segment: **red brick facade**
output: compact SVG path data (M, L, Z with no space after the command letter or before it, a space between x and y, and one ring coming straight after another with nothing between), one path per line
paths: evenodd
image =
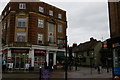
M59 44L57 42L57 38L62 37L60 38L65 38L66 34L67 23L66 18L66 12L62 10L51 5L47 4L43 2L24 2L26 5L26 9L19 9L19 3L22 3L20 2L9 2L5 8L2 13L2 17L3 31L3 37L2 41L3 39L3 44L8 44L16 42L15 40L16 38L16 32L20 31L21 30L27 33L27 41L26 39L27 43L28 43L36 45L37 43L38 33L42 34L44 35L43 40L44 44L42 45L48 45L48 23L52 23L55 24L56 28L55 29L55 35L56 33L55 38L56 38L55 40L55 44ZM28 22L27 24L28 26L24 29L22 29L16 28L16 22L17 24L16 18L19 17L27 17ZM38 19L39 17L43 19L44 19L44 28L39 28L38 25ZM62 24L62 28L63 32L61 33L58 32L58 23ZM44 9L44 13L39 12L39 6L43 7ZM53 12L53 16L50 16L49 14L49 10L52 10ZM58 18L58 14L62 14L62 19L60 19Z
M113 39L113 37L117 37L120 36L120 2L109 2L109 12L110 26L110 35Z

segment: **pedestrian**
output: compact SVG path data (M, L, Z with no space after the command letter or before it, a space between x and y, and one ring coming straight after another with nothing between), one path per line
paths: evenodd
M2 60L2 69L4 73L6 69L6 61L4 60Z
M13 62L9 63L9 67L11 73L13 69L13 63L11 63Z
M29 63L26 63L25 66L25 70L28 71L29 71Z
M100 74L100 66L98 66L98 74Z
M9 68L10 64L11 63L7 63L7 67L8 73L10 70L10 66Z
M47 68L47 62L45 60L44 67L46 70Z

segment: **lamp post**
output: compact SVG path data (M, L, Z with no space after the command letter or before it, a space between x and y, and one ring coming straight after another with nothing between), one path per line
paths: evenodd
M92 67L93 61L92 61L94 58L93 52L92 52L90 57L90 61L91 71L91 75L92 73Z
M65 65L65 80L67 80L67 66L68 68L67 63L68 63L67 58L67 36L65 36L65 48L66 52Z
M67 48L67 37L66 35L64 40L64 38L59 38L57 39L62 40L62 44L65 48L65 80L67 80L67 72L68 66L67 53L68 49Z

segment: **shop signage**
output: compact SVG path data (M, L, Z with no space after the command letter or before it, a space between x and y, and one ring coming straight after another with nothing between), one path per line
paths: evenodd
M23 49L15 50L17 49L13 50L10 51L13 53L29 53L29 50L25 49L27 50Z
M40 54L46 54L46 50L42 50L37 49L36 48L34 52Z
M115 67L114 70L114 75L120 75L120 68L119 67Z

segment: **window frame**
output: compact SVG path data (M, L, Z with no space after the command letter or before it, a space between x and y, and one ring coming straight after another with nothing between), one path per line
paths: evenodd
M19 3L19 9L26 9L26 4L24 3Z
M53 10L49 10L49 15L52 16L54 15Z
M26 41L26 32L17 32L16 35L16 42L27 42ZM19 37L19 35L24 37L25 39L24 39L21 41L20 41L18 37Z
M25 28L26 26L27 18L25 17L18 17L17 20L17 27L20 28Z
M44 12L44 7L40 6L39 7L39 12L45 13Z
M62 24L58 24L58 32L61 33L63 32L63 25Z
M44 44L43 43L43 34L38 34L37 40L37 44ZM39 37L41 37L42 38L41 41L42 39L41 43L39 43L39 39L40 41Z
M62 14L60 12L58 15L59 20L60 19L62 19Z
M48 29L49 29L48 39L49 43L54 43L55 39L54 39L54 33L56 33L54 31L55 30L55 25L53 23L48 23ZM52 40L52 41L51 40ZM51 42L50 42L51 41Z
M38 28L44 28L44 21L45 23L44 19L40 18L38 18Z

